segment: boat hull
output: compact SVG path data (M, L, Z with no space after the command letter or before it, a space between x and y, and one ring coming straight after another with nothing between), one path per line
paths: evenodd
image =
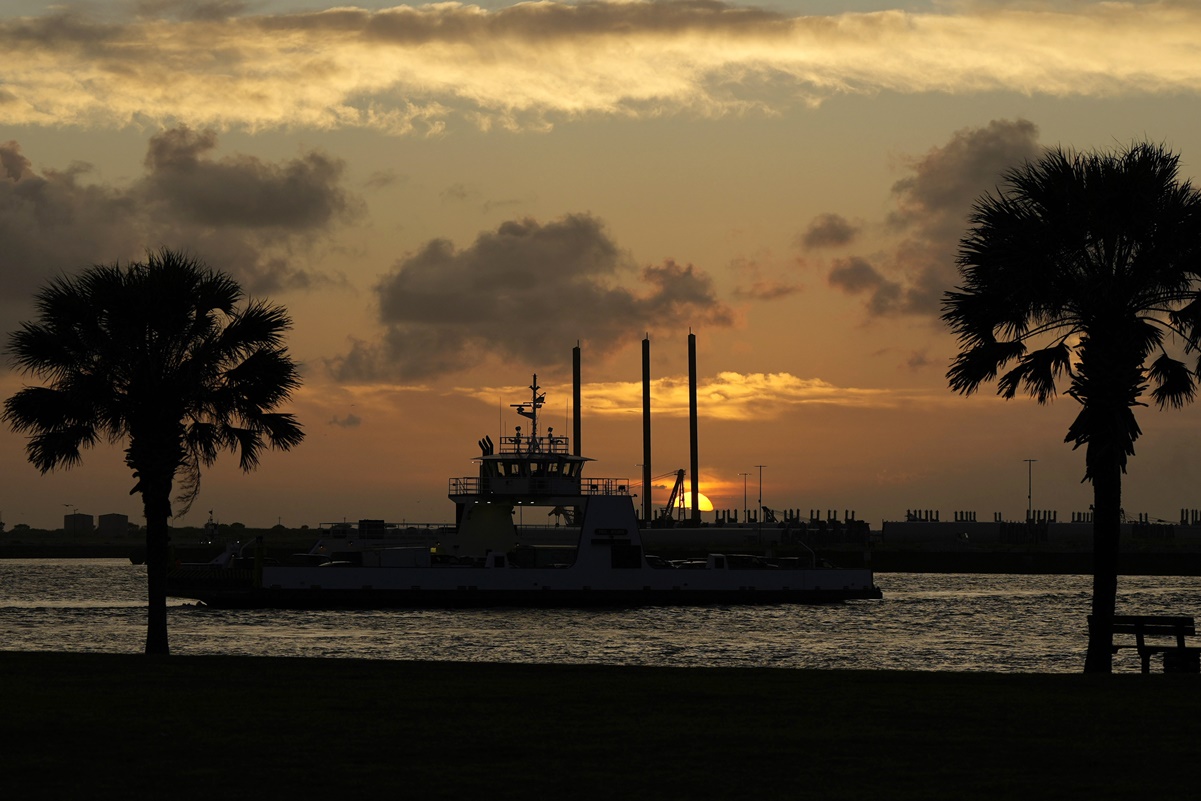
M419 568L409 569L268 567L257 580L253 571L239 571L237 576L215 570L210 577L196 571L174 575L168 586L171 596L193 599L215 608L290 608L309 609L547 607L573 608L705 605L821 604L882 597L869 571L858 569L751 571L635 570L606 582L596 578L572 580L570 569L492 569Z

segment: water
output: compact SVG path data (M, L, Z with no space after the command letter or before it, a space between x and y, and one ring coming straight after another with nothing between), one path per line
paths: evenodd
M382 659L586 663L633 665L1044 672L1079 672L1083 663L1091 577L1077 576L877 574L885 599L824 606L698 607L615 610L417 610L345 611L213 610L170 599L169 624L172 653L339 657ZM145 631L145 568L114 559L85 560L0 560L0 650L137 653L143 649ZM1197 614L1201 594L1201 577L1122 577L1118 608L1123 613ZM1138 657L1125 651L1114 660L1117 671L1138 671Z

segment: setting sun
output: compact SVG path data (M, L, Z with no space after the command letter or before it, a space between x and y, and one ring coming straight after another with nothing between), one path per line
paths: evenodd
M699 511L704 512L709 512L714 510L714 506L708 497L704 493L697 493L698 498L697 502ZM678 509L687 510L691 510L691 491L685 490L679 496L676 505Z

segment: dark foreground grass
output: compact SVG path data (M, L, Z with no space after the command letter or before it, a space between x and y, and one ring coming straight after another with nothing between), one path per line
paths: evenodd
M222 657L169 657L0 652L1 798L112 799L356 798L697 799L1020 799L1196 797L1201 677L1165 675L1072 676L732 669L675 669Z

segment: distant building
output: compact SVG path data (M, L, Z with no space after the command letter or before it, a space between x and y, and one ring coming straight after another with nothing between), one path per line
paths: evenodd
M129 527L128 515L111 513L99 516L98 525L98 534L106 536L122 536L128 533Z
M94 519L93 515L78 513L64 515L64 531L69 534L89 534L93 532L95 528Z

